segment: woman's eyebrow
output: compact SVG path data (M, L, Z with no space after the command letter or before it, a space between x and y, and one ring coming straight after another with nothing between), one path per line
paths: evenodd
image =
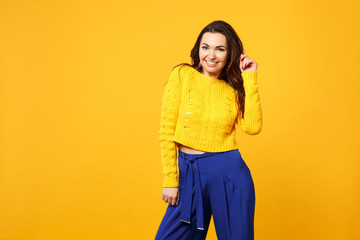
M224 47L225 49L225 46L221 45L215 47ZM207 45L208 47L209 45L205 43L201 43Z

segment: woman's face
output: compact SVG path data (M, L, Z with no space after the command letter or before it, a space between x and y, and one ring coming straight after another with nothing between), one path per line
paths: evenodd
M228 48L227 43L226 36L220 33L215 33L207 32L203 34L200 44L199 54L200 62L203 68L203 74L213 77L218 78L223 68L226 64L227 57L228 53Z

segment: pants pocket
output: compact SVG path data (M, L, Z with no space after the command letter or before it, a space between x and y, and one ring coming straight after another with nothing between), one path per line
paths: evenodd
M234 185L233 179L230 172L225 168L223 169L222 170L222 178L224 185L226 197L227 201L230 202L232 198L235 188L235 183Z

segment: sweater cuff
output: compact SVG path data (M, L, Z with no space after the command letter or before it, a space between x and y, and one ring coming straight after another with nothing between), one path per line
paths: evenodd
M244 81L245 83L256 84L257 84L257 76L258 72L256 71L251 71L247 72L243 72L241 73Z
M164 176L163 184L162 187L177 187L179 186L177 177L175 176Z

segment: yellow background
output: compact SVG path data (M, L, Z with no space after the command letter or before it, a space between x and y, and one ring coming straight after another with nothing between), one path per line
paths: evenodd
M253 176L256 194L255 221L255 240L325 240L360 239L360 112L360 66L360 18L358 1L288 1L284 0L262 1L49 1L8 1L0 1L0 240L28 239L45 240L71 239L102 240L129 239L153 239L167 206L161 199L162 173L158 137L161 97L172 67L181 62L190 62L190 51L203 27L215 20L224 20L232 25L242 40L247 54L258 63L258 81L264 119L262 132L255 136L246 135L238 128L237 137L239 149ZM216 239L215 229L212 221L207 239Z

